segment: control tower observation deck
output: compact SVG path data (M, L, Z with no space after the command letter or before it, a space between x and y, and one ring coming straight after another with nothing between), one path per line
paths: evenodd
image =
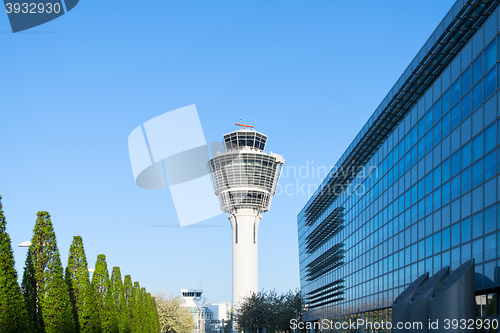
M258 293L258 229L263 213L269 210L272 198L275 193L284 160L282 156L272 153L266 154L264 150L267 140L267 136L247 127L253 128L246 124L243 129L223 135L226 151L209 160L208 165L215 193L219 199L221 210L227 213L232 227L232 237L233 287L233 306L238 306L242 298L253 292Z

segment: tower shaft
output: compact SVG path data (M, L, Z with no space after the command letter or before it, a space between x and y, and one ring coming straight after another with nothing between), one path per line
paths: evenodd
M258 294L258 227L261 219L261 215L253 209L242 209L235 213L228 215L232 228L232 253L233 275L233 305L237 305L242 301L244 297L248 296L252 293Z

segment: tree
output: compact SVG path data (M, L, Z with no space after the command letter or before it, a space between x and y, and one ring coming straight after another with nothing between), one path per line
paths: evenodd
M152 297L152 303L155 315L155 332L161 333L161 328L159 320L158 307L157 308L156 298L154 297Z
M160 326L162 333L191 333L195 328L194 320L188 308L182 306L182 302L179 295L174 294L168 295L163 292L161 292L154 295L156 302Z
M134 282L134 287L136 300L137 314L137 319L136 323L138 328L140 328L138 331L142 332L147 331L147 325L145 313L144 302L143 288L141 289L139 282Z
M10 237L6 231L6 220L4 215L0 195L0 331L6 333L22 333L29 332L28 316L25 307L23 295L20 287L17 281L17 275L11 243Z
M137 323L138 319L138 315L135 294L135 290L132 283L131 276L127 274L124 279L124 292L127 304L128 311L129 315L129 321L131 328L132 332L140 332L140 323L141 322Z
M146 313L148 318L147 317L149 327L149 331L152 333L159 333L159 331L156 326L156 321L157 323L156 316L157 310L153 303L153 299L150 293L146 293L146 301L147 309Z
M120 333L130 333L131 329L129 319L129 315L121 277L120 267L113 267L112 275L111 280L111 285L114 302L116 309L116 315L119 329Z
M236 311L235 319L237 324L238 331L257 332L262 332L265 328L270 332L290 332L290 320L297 319L301 320L302 299L299 289L294 292L290 291L285 294L278 294L273 290L268 292L261 291L257 294L253 293L245 298Z
M110 286L110 283L105 254L98 255L92 279L92 286L94 290L96 301L96 305L98 310L101 323L101 328L103 332L110 333L119 333L118 323L116 317L116 308L113 299L112 290Z
M81 236L74 236L70 249L68 259L68 265L66 269L66 279L68 286L73 313L75 320L77 332L86 333L101 333L101 328L98 311L96 311L96 305L94 291L90 282L87 261Z
M75 331L75 325L72 313L68 290L65 283L64 274L56 241L56 238L49 212L42 211L37 213L37 218L30 247L28 251L23 279L22 288L25 298L29 319L32 323L32 329L35 332L54 333L71 333Z

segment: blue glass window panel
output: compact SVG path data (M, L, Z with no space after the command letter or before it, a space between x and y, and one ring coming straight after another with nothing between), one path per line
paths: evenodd
M451 229L451 247L456 246L460 244L460 223L456 223L458 224L453 225Z
M431 194L425 198L425 206L426 214L428 214L432 213L432 209L433 195Z
M448 89L443 95L442 98L442 112L444 113L448 111L450 107L450 93Z
M461 179L462 186L461 187L461 193L463 194L470 190L471 188L471 172L470 168L467 168L461 175L462 178Z
M500 233L497 233L497 244L500 244ZM500 246L497 246L497 257L500 257ZM500 46L500 43L499 44Z
M432 142L432 131L431 131L427 133L425 137L425 148L426 152L429 152L432 148L433 147Z
M472 140L472 161L474 161L481 157L483 154L483 135L482 133Z
M434 189L435 189L441 185L441 166L438 166L434 171Z
M461 119L463 120L470 114L471 110L471 96L469 92L462 100L461 103Z
M410 138L410 134L407 134L404 139L404 142L405 152L410 150L411 145Z
M462 168L464 168L470 165L471 161L471 146L469 142L468 144L464 146L461 150L461 156Z
M484 219L485 234L487 234L496 230L497 222L496 211L497 207L493 206L485 211L484 214Z
M425 257L425 244L424 240L423 240L418 243L418 260L424 259Z
M412 262L416 262L418 259L418 253L417 244L413 244L411 247L411 258Z
M442 181L444 182L448 180L449 180L450 176L450 159L447 159L447 160L443 162L441 168L442 166Z
M414 127L413 128L410 133L411 138L411 142L410 145L413 146L417 141L417 136L418 138L417 132L417 128L416 126Z
M440 100L434 105L433 110L433 117L434 123L438 123L437 122L441 117L441 102Z
M442 137L444 137L449 134L450 130L450 113L447 113L444 117L442 121Z
M472 224L473 238L475 238L479 237L483 235L483 214L481 211L481 213L474 215L472 220Z
M483 180L483 160L481 160L479 161L473 165L472 170L472 186L474 187L480 184Z
M439 232L433 235L433 244L434 252L432 253L436 254L440 252L441 252L441 233Z
M451 158L451 176L453 176L457 174L460 170L460 151L457 151Z
M425 153L425 140L420 140L418 143L417 147L418 151L418 160L423 157L423 156Z
M497 54L498 59L500 60L500 43L498 43L497 46L498 49Z
M425 122L426 126L425 128L427 132L432 126L432 112L430 111L426 113L425 118Z
M418 158L418 150L417 146L414 146L411 150L411 165L413 165L417 162Z
M493 70L485 77L484 85L485 83L485 99L487 99L496 89L496 72L497 71Z
M453 105L457 102L460 97L460 80L457 80L455 84L451 87L451 104Z
M451 265L450 269L457 269L460 264L460 248L456 248L451 251Z
M495 151L493 151L485 157L484 161L485 173L485 179L487 179L491 177L496 174L497 164L496 165L497 159L496 161Z
M418 123L417 128L418 126L418 139L422 138L425 133L425 123L423 117Z
M488 127L485 131L485 143L484 141L485 152L487 152L496 147L496 127L494 123L492 126Z
M460 109L458 104L452 109L451 114L451 129L454 129L460 122Z
M462 243L466 242L470 240L471 240L471 220L469 217L461 222L461 235Z
M440 207L441 205L441 188L435 190L433 194L434 202L434 207ZM432 206L431 207L432 209Z
M496 40L494 40L487 48L484 53L485 57L485 61L484 63L485 67L485 71L488 71L496 62Z
M405 171L408 171L411 166L411 154L409 153L407 153L404 158L404 163Z
M445 266L449 266L450 264L450 251L447 251L442 253L442 265ZM444 239L443 240L444 242Z
M399 160L398 147L396 146L392 153L393 153L393 164L391 165L396 165L398 160Z
M434 269L433 273L435 273L442 268L441 263L441 255L437 255L433 257L434 265Z
M461 95L463 95L470 89L471 85L471 78L470 67L462 74L461 81L461 85L462 83L461 90Z
M450 202L451 197L450 196L450 182L448 182L444 184L442 188L442 205L444 205Z
M404 251L405 253L405 265L407 265L411 263L411 247L407 247L407 249L406 247Z
M413 186L411 189L411 203L412 205L416 203L418 197L417 192L417 186Z
M427 194L431 192L433 188L432 179L432 173L430 173L425 177L426 187L426 194Z
M432 247L433 242L432 241L432 236L425 239L425 254L427 258L433 254Z
M400 159L404 154L405 150L404 145L404 140L401 140L401 141L398 146L399 153Z
M473 108L472 106L473 111L475 109L482 103L483 99L483 88L482 81L474 87L472 93L473 99L472 104Z
M474 83L482 77L483 73L483 60L482 53L473 64L472 66L473 68L473 83Z
M441 128L440 123L439 121L435 127L434 125L433 131L433 135L434 145L436 145L441 139Z
M424 200L420 200L418 203L418 218L423 218L425 215L425 202Z
M406 191L404 195L405 201L405 206L404 206L406 210L410 205L411 203L411 197L409 189L407 192Z
M453 200L457 198L460 194L460 176L456 176L456 177L452 179L451 184L451 199Z
M467 260L471 259L471 243L469 243L462 245L461 248L462 263L463 263Z
M425 194L425 184L424 179L421 179L418 183L417 185L418 189L418 200L419 200L423 198Z
M442 231L442 250L446 250L450 248L450 228L447 228Z
M475 259L476 263L480 263L483 262L483 254L484 256L483 249L483 239L480 239L474 242L473 243L473 258Z
M399 174L401 177L404 173L404 159L401 159L399 162L398 166Z
M485 237L485 243L484 241L485 249L484 253L485 259L484 257L485 261L492 260L496 258L496 235L490 235L492 236Z

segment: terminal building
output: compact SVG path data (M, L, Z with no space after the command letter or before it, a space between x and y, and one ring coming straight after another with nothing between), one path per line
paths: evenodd
M298 215L299 254L301 289L305 302L302 320L306 322L318 322L324 319L346 321L361 318L379 322L392 320L393 305L403 298L409 287L421 284L427 273L436 283L449 273L472 263L472 296L465 303L475 304L474 317L479 318L498 318L499 271L500 221L499 201L500 181L498 166L500 159L499 81L498 64L500 57L500 20L499 1L458 0L452 7L313 195Z

